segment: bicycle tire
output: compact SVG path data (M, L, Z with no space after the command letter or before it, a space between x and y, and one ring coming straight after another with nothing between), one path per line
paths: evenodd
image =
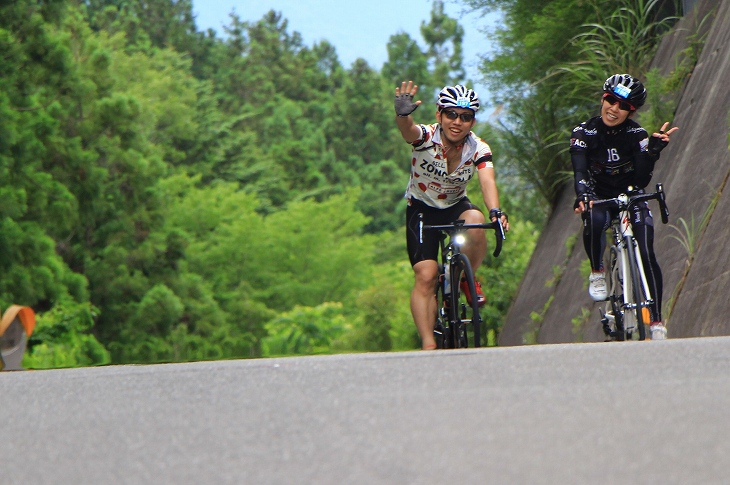
M607 322L609 332L607 334L607 338L623 341L625 338L622 304L624 287L620 272L620 265L618 251L615 246L611 246L609 252L609 260L608 265L609 271L608 290L609 298L606 307L606 313L610 312L613 316L613 324Z
M447 348L446 335L445 317L443 313L444 305L444 297L445 293L444 282L444 268L442 264L439 264L439 272L434 292L434 297L436 301L436 309L434 317L434 326L433 335L438 349L442 349Z
M630 272L630 262L618 261L620 268L618 273L621 283L621 293L619 301L621 317L621 335L619 340L623 341L627 339L631 340L633 337L633 329L636 328L635 313L628 308L632 304L633 294L633 289L632 280ZM627 248L623 248L620 258L629 258L625 253ZM626 267L629 267L629 274L624 273Z
M459 322L459 308L458 304L459 294L459 285L454 283L454 270L449 271L452 281L450 281L450 292L446 293L445 271L440 269L439 277L436 290L437 308L434 330L434 336L438 349L451 349L456 348L459 342L458 338L458 330L453 322Z
M453 344L452 348L462 348L466 346L463 338L464 332L463 326L461 321L460 302L461 293L460 286L460 281L462 269L462 260L466 258L461 253L453 256L451 261L452 267L450 272L452 280L451 283L451 295L449 319L449 325Z
M469 305L471 309L471 318L469 319L472 327L473 337L473 343L474 347L481 347L481 326L482 322L480 314L478 300L474 297ZM476 295L475 279L470 261L464 254L459 254L459 260L458 265L465 278L471 295ZM465 335L466 333L464 326L459 320ZM459 284L461 280L459 277Z
M639 333L639 340L646 340L646 326L650 322L645 322L643 308L645 308L644 303L646 299L644 293L641 283L640 274L634 246L630 246L627 251L629 262L630 273L632 288L632 296L635 307L633 310L636 320L636 328Z

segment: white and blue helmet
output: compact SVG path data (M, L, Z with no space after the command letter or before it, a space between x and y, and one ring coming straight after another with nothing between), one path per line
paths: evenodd
M475 91L462 85L456 85L454 86L446 86L439 92L438 97L437 104L441 109L446 108L465 108L473 110L475 113L479 110L480 106L479 98Z

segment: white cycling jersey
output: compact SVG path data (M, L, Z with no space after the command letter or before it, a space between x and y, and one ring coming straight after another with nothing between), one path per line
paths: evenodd
M405 199L415 198L432 207L439 208L447 208L455 204L465 196L468 181L473 177L477 170L493 167L491 150L488 144L471 132L466 138L462 152L461 164L451 173L447 173L447 161L443 151L440 126L438 123L429 125L418 125L422 133L421 137L413 143L411 175L405 195Z

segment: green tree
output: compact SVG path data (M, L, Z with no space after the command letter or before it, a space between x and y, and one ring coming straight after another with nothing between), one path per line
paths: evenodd
M324 303L315 307L308 307L296 306L293 310L286 312L266 325L270 336L265 339L265 355L298 354L307 354L326 353L330 351L330 345L348 326L346 319L342 312L342 303Z
M76 222L77 202L67 187L45 168L59 158L54 146L59 139L60 125L55 115L59 109L58 97L71 90L77 80L77 74L73 67L71 53L64 42L64 36L60 31L65 11L63 2L30 2L20 1L0 5L0 46L5 54L0 62L0 78L3 88L0 93L0 176L3 182L0 193L0 299L6 304L13 303L48 309L57 299L70 297L81 303L88 297L86 280L83 276L73 273L56 252L55 238L66 237Z
M402 236L403 194L408 175L408 149L392 121L393 80L410 71L427 94L461 74L461 27L435 2L430 23L423 25L426 50L402 33L390 47L392 58L407 57L378 72L361 59L344 69L333 46L324 40L308 48L279 12L268 12L260 21L248 23L232 16L225 40L195 31L190 0L88 0L78 3L21 0L0 5L0 81L0 176L0 302L32 305L42 322L29 350L33 365L38 367L256 357L271 352L311 352L400 349L417 347L417 338L406 304L412 280ZM424 109L416 114L431 123L434 114Z
M442 0L434 0L432 8L430 22L421 22L421 33L428 46L428 56L431 62L432 78L437 88L463 81L465 77L465 72L463 68L463 51L462 46L464 34L464 30L457 20L450 18L444 11L444 4Z
M402 81L412 80L425 88L422 92L428 95L434 88L436 83L432 78L432 74L429 70L429 60L427 54L422 51L416 40L412 39L408 33L400 32L390 37L387 45L388 59L381 68L381 73L394 88Z
M23 366L27 368L40 369L66 367L73 367L106 364L111 362L110 353L94 336L89 333L93 326L98 310L87 303L77 303L68 299L62 299L50 310L38 316L35 329L28 342L28 347L23 360Z
M463 67L463 45L464 30L457 20L450 17L444 12L444 1L434 0L429 21L421 23L420 30L426 46L424 50L406 33L401 32L390 37L388 45L388 60L383 66L381 73L391 84L390 93L402 81L414 80L419 86L419 95L425 103L431 102L442 87L447 85L465 82L465 71ZM426 110L420 110L413 114L417 122L432 122L434 116Z
M287 309L295 305L315 306L325 301L344 301L356 291L368 285L369 266L372 262L372 237L364 235L364 228L368 221L355 207L358 199L356 191L334 196L320 203L310 200L289 203L287 210L272 214L266 218L256 241L257 251L253 254L260 258L244 269L251 277L251 282L258 299L274 309Z

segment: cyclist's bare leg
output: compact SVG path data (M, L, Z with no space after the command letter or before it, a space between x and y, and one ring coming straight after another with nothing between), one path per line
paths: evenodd
M462 247L462 253L466 254L472 266L472 270L476 273L476 271L481 264L485 257L487 252L487 241L485 229L470 229L467 233L467 242ZM477 210L472 209L464 212L460 215L460 219L465 220L465 224L482 224L486 222L484 214Z
M438 263L434 260L425 260L417 263L413 266L415 277L415 282L411 297L411 310L414 321L422 341L422 349L427 350L436 349L436 344L433 333L435 324L435 318L437 310L437 303L434 293L438 276Z

